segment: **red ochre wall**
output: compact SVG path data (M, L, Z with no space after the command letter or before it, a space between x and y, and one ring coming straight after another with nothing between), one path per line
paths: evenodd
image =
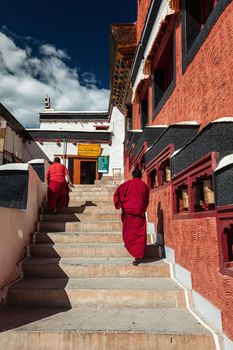
M144 27L144 25L147 15L151 2L151 0L138 0L138 9L137 26L137 43L140 41L142 32Z
M233 116L233 107L232 103L233 99L232 76L233 58L232 52L233 42L233 3L230 3L218 20L192 62L188 67L184 75L182 75L182 56L181 33L181 22L176 29L176 87L172 94L163 107L161 111L153 122L153 124L169 124L185 120L196 121L204 125L211 121L223 116ZM139 126L139 108L137 113L134 107L135 114L133 116L135 125Z
M223 323L223 331L229 338L233 339L233 278L219 273L219 258L216 223L216 218L212 217L192 219L172 219L172 193L171 186L169 185L161 189L150 193L150 202L148 210L148 221L154 223L156 233L159 226L163 223L165 245L174 249L176 262L192 273L192 285L194 290L209 300L213 304L221 310Z
M149 118L152 124L169 124L181 121L194 120L200 123L201 127L218 118L226 116L233 116L233 89L232 80L233 58L232 52L233 44L233 3L231 3L222 14L208 36L184 74L182 75L181 23L176 27L176 85L175 89L154 121L151 121L152 115L151 107ZM158 223L158 207L160 202L160 221L162 209L163 213L163 222L165 245L175 250L176 262L191 272L192 276L193 289L202 295L222 311L223 331L233 341L233 278L219 273L219 258L216 222L216 218L178 219L172 219L172 202L171 185L150 193L150 204L148 210L149 222L154 222L156 232ZM136 101L133 107L133 129L140 129L139 107ZM126 179L131 178L128 164L126 161L125 172ZM146 180L146 174L142 177ZM143 26L140 21L139 27Z

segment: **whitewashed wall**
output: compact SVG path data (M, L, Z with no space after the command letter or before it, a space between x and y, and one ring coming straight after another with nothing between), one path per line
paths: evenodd
M25 161L28 161L32 159L37 159L41 158L46 159L52 161L55 155L62 155L64 150L64 146L62 142L59 147L55 142L42 142L44 143L37 142L26 142L25 144L24 153L24 157ZM78 153L78 145L79 144L75 145L72 143L68 142L66 145L66 154L73 155L77 155ZM105 156L110 156L110 154L111 146L107 144L101 144L102 151L102 155ZM68 165L68 160L66 160L66 165Z
M72 131L76 131L74 130L81 131L94 131L96 130L96 126L107 126L110 124L106 122L71 122L67 121L63 122L57 122L53 121L55 122L41 122L40 127L41 130L55 130Z
M123 114L117 109L119 108L114 107L112 111L110 126L110 130L111 130L113 135L112 138L112 144L110 150L110 157L109 170L110 170L108 175L111 176L112 174L113 169L120 169L122 175L124 167L123 162L123 145L125 133L125 122Z
M108 131L106 132L112 132L112 145L105 144L101 144L102 152L102 156L109 156L110 160L109 165L109 173L105 175L111 176L113 173L113 169L119 169L123 175L123 152L124 130L125 123L123 114L114 106L112 113ZM26 142L24 146L24 156L25 162L35 158L43 158L52 161L55 155L64 155L64 145L62 141L59 146L56 142ZM81 123L74 123L64 122L62 123L41 123L41 129L45 130L49 130L48 125L50 125L51 130L61 130L59 129L70 131L85 131L80 127ZM72 155L78 155L78 141L76 145L70 142L67 142L65 150L65 154ZM97 124L95 123L87 123L85 126L87 131L95 131L92 126ZM65 165L68 165L68 160Z

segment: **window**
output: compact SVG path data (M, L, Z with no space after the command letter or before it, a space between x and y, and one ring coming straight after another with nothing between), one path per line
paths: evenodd
M176 210L175 208L176 213L184 213L189 211L189 203L188 188L187 184L183 183L184 184L179 185L175 191L176 197Z
M218 207L217 210L217 219L218 235L220 250L219 249L220 255L220 272L228 275L233 277L233 205Z
M170 158L167 159L163 162L162 163L159 169L160 171L161 184L163 184L169 182L171 179L171 175L170 162Z
M135 168L137 168L141 171L143 172L145 169L145 163L144 156L141 156L139 160L135 166Z
M141 129L145 129L144 128L148 123L148 89L141 100L140 107L140 117L141 125Z
M205 176L197 178L196 178L194 183L193 183L192 187L194 194L194 210L195 212L202 211L211 210L215 209L215 198L213 188L212 176Z
M159 60L159 61L154 69L153 86L153 109L157 109L156 108L160 102L168 88L173 80L173 75L174 71L173 67L174 55L174 46L173 31L172 31L169 37L168 41L162 54Z
M157 171L158 170L154 169L149 173L149 185L150 189L154 189L158 187L158 180Z
M126 130L132 130L132 117L127 117L126 120Z
M152 161L147 169L148 175L148 181L150 189L159 189L160 186L167 185L171 182L171 177L170 158L174 151L174 146L170 145L163 150L163 151L158 154L156 158Z
M223 231L224 240L226 244L226 259L225 263L226 267L233 267L233 226L232 223L229 227L225 227Z
M188 52L193 43L204 26L209 16L218 2L218 0L187 0L185 1L186 19L186 49Z
M126 131L131 130L132 130L133 126L132 111L132 105L128 106L127 107L126 123L125 128L126 126Z
M202 159L194 163L173 177L172 186L173 184L173 192L174 214L181 214L186 212L191 216L195 217L199 215L203 216L207 211L210 216L215 215L215 196L213 186L213 172L216 165L216 161L217 157L216 153L212 152ZM203 214L200 212L204 212Z
M187 68L192 61L202 45L208 36L210 32L218 20L223 11L225 10L232 0L182 0L182 49L183 53L182 68L184 74Z

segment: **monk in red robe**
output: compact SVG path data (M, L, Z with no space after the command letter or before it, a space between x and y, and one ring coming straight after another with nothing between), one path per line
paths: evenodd
M147 234L145 213L149 202L149 190L147 185L141 180L142 174L140 170L136 168L132 173L133 179L126 182L119 186L116 190L114 194L114 204L117 209L122 209L122 217L121 215L123 226L122 235L125 246L128 251L135 259L133 262L134 265L138 265L145 255L146 247L146 238Z
M65 166L60 163L60 158L55 156L53 164L49 168L47 172L46 177L48 185L48 207L51 212L55 213L58 207L67 207L69 202L68 197L69 199L69 191L68 193L69 185L73 186L70 179L68 170Z

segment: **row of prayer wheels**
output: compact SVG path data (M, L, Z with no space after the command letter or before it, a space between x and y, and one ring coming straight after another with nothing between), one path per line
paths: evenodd
M215 197L213 189L212 181L211 179L207 179L202 181L202 189L200 186L196 186L195 189L194 204L195 206L199 206L200 204L201 193L203 190L204 197L204 201L206 205L216 204L215 203ZM188 189L186 188L184 189L182 189L182 205L184 209L188 209L189 207Z

